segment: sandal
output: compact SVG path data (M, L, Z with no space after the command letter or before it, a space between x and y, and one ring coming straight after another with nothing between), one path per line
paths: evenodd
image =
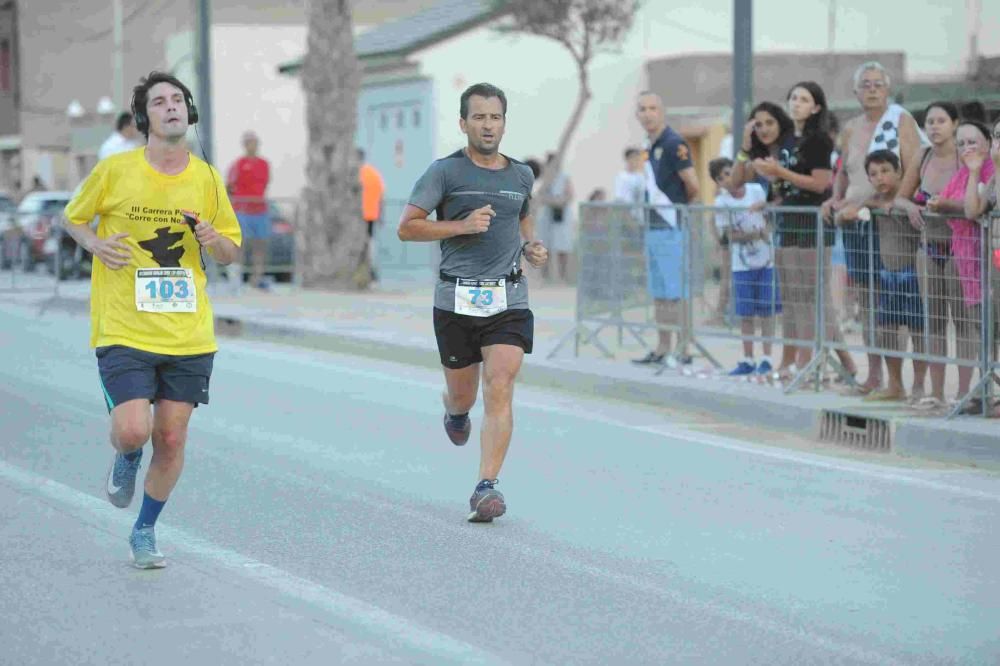
M888 389L880 389L869 392L864 398L865 401L876 402L902 402L906 400L906 396L905 392L901 394L892 392Z
M945 401L932 396L927 396L915 402L911 405L916 409L922 411L936 411L948 409L949 405Z

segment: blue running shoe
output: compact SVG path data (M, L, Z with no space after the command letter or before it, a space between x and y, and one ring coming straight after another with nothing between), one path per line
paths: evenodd
M150 527L134 528L129 539L132 561L135 567L141 569L147 569L162 568L166 566L165 557L157 550L154 528Z
M741 361L736 368L728 373L729 376L736 377L748 376L754 374L756 370L755 365L746 361Z
M470 499L470 513L467 519L470 522L491 522L495 518L502 516L507 511L503 495L494 488L498 480L484 480L480 481Z
M129 506L134 495L136 477L141 463L142 453L140 448L139 453L131 462L121 453L116 454L108 474L106 485L106 494L110 503L119 508L125 508Z
M769 360L765 359L757 366L756 372L758 375L765 376L769 376L773 369L773 368Z

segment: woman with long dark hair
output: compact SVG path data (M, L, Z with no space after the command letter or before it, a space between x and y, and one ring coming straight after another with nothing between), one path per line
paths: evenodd
M921 250L923 266L921 291L927 295L929 353L943 357L947 354L948 323L957 317L962 300L957 269L951 253L952 230L943 218L927 216L924 229L925 241ZM913 160L907 169L900 187L899 196L923 205L943 190L962 165L954 139L959 119L959 111L952 102L932 102L924 111L924 130L931 145L921 150L919 160ZM914 382L911 400L918 407L924 409L943 409L946 405L944 391L946 365L942 363L924 364L914 361ZM931 380L931 395L923 397L925 366L929 368Z
M756 160L776 158L781 149L794 134L794 123L785 110L771 102L765 101L756 105L751 112L749 120L744 127L741 149L737 154L733 169L734 186L738 187L747 182L758 182L768 193L769 201L773 199L770 179L756 172L753 165ZM795 373L796 347L785 343L783 348L782 359L775 373L776 377L785 378ZM788 259L788 254L779 247L775 253L775 263L778 288L775 292L779 299L783 292L782 275ZM782 334L786 338L793 338L798 335L792 322L784 321ZM774 305L776 314L782 312L782 306L780 302Z
M788 114L793 124L793 132L785 138L776 155L753 158L750 164L753 172L771 179L771 200L781 207L819 207L828 196L832 181L831 158L833 143L829 135L829 114L825 94L818 83L808 81L795 84L787 95ZM814 213L786 212L778 210L777 225L779 234L778 269L783 311L783 338L810 342L815 336L816 299L821 298L824 306L825 336L830 342L842 342L842 337L832 301L828 294L831 281L831 257L835 236L834 228L817 224L818 215ZM788 344L781 365L794 358L785 375L790 376L811 361L812 346ZM854 375L856 367L849 353L839 349L838 354L847 372ZM824 292L818 294L817 265L823 272Z

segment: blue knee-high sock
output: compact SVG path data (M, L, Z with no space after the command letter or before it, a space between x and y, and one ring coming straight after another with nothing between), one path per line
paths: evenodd
M144 493L144 496L138 517L134 525L134 529L139 529L145 527L153 527L161 511L165 504L165 501L159 501Z

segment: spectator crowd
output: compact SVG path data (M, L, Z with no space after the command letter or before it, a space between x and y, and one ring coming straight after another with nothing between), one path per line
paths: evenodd
M758 102L732 143L736 154L719 156L707 166L717 194L709 216L683 205L698 203L699 191L690 146L668 123L662 97L650 91L639 95L636 114L649 140L644 149L629 147L613 189L615 202L644 205L646 270L658 331L656 346L635 364L675 367L691 364L685 318L692 280L685 274L683 226L713 220L705 225L726 254L720 288L720 316L740 326L742 357L728 375L787 383L819 361L813 358L818 321L846 388L870 401L905 402L920 410L946 412L960 404L970 414L999 409L969 396L984 352L997 359L982 341L1000 321L1000 249L996 241L997 168L1000 164L1000 118L988 119L982 105L965 105L963 114L951 101L935 101L923 110L922 123L892 99L892 77L879 62L863 63L854 74L853 87L861 111L839 128L822 87L812 80L792 83L784 100ZM550 235L567 215L565 203L573 191L562 173L537 198L547 212L539 227ZM957 364L957 393L946 395L946 365ZM567 238L541 235L557 253L567 251ZM846 344L844 328L859 327L861 344ZM867 354L866 377L850 350ZM904 385L903 365L912 362L912 384ZM992 302L993 320L985 323L984 304ZM771 356L774 341L783 343L779 359ZM761 341L760 355L754 355L755 340ZM589 200L605 198L599 190Z

